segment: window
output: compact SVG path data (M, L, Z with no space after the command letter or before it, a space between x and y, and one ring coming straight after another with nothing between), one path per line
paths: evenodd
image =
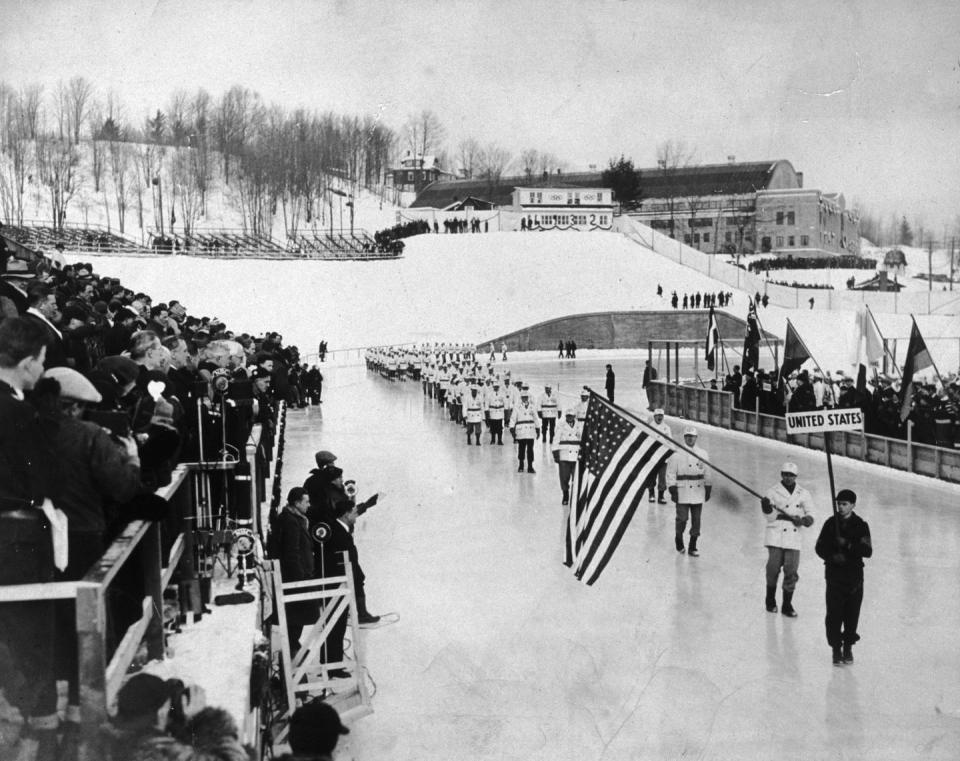
M783 225L784 223L784 212L780 211L776 212L776 224L779 225Z
M788 245L792 247L795 246L795 236L791 235L792 236L788 236Z
M787 224L791 226L795 225L795 212L790 210L787 214Z
M731 243L732 241L733 235L732 237L732 232L728 231L725 234L724 239L726 243Z
M693 240L694 244L699 244L700 242L700 234L696 232L693 236Z
M778 248L784 246L784 237L782 236L776 236L776 245Z
M597 202L599 203L603 203L603 193L598 191L597 196Z
M407 182L413 182L414 180L414 172L408 170L407 175Z
M803 247L807 247L809 244L809 236L807 235L802 235L801 237L800 235L801 245Z
M709 243L710 241L710 233L706 231L703 235L703 242L705 243Z
M574 205L580 205L581 201L579 192L575 192L577 193L574 193Z
M689 233L685 234L684 235L684 243L688 245L691 243L691 237Z
M567 205L572 205L573 201L573 194L569 192L567 194Z

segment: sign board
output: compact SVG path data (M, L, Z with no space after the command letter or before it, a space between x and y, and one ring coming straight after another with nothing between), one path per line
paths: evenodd
M841 431L863 431L863 414L860 408L851 408L849 409L837 409L790 413L786 414L787 435Z

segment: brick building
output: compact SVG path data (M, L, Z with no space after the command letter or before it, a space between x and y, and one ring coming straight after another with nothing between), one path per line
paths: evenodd
M630 216L705 253L728 254L763 252L800 256L811 256L835 253L859 253L859 219L855 213L846 209L843 195L803 188L803 176L787 160L702 165L672 168L662 167L640 169L641 198ZM600 172L558 174L535 178L528 175L486 179L457 180L442 178L421 189L411 207L442 209L467 196L485 199L498 208L515 210L530 203L516 191L571 193L602 189L605 184Z

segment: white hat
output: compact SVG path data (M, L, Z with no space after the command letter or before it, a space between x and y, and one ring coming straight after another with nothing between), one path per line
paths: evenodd
M60 385L60 398L92 403L98 403L102 400L102 396L93 384L85 377L77 371L67 367L54 367L45 371L42 377L55 379Z
M569 416L576 417L576 410L573 408L567 408L564 412L564 416Z
M795 463L789 462L785 462L781 468L781 473L789 473L794 475L798 475L798 467Z
M693 436L695 437L699 435L696 428L692 426L688 426L684 428L683 433L684 436Z
M658 408L654 409L653 414L655 416L659 415L662 416L665 414L663 409L661 408Z
M580 396L583 397L589 397L590 393L588 389L584 388L580 390Z

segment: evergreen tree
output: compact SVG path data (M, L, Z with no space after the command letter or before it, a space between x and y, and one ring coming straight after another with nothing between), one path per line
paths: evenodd
M636 208L641 197L641 174L634 166L632 159L626 159L622 154L619 160L611 159L608 168L602 172L602 180L605 186L610 187L613 191L616 199L622 209L632 209Z

